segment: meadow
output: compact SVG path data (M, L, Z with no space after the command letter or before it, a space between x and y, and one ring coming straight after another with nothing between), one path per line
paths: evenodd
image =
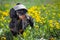
M10 8L13 7L15 4L15 2L13 6L9 5L11 4L6 4L2 5L2 8L0 5L0 10L1 8L0 13L0 40L10 40L8 39L13 40L60 40L60 11L59 7L55 4L47 4L43 5L45 4L40 4L39 6L38 2L35 6L35 4L31 5L28 6L26 3L26 5L28 9L28 10L27 14L31 16L34 20L34 28L31 28L30 25L27 27L22 36L21 34L20 34L15 37L16 36L12 36L12 35L9 28L9 23L11 19L10 18L10 13L9 15ZM36 0L35 1L36 3ZM33 3L34 3L34 2L33 1ZM10 7L10 6L11 6L11 7Z

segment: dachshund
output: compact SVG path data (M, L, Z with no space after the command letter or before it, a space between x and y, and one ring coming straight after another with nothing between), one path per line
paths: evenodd
M33 18L27 14L27 8L23 5L20 3L16 3L18 4L14 7L10 9L10 13L8 14L10 14L10 18L11 20L9 24L9 27L11 32L14 36L20 33L20 34L24 34L23 33L26 28L26 26L27 28L29 24L33 29L34 24L33 19Z

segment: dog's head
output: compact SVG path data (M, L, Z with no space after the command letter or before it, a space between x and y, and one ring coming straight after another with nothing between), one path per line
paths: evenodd
M10 17L13 18L19 18L19 16L25 15L27 12L27 8L23 5L21 4L19 4L17 5L10 10Z

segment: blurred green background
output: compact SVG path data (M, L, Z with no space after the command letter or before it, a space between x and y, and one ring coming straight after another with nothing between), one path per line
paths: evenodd
M60 2L60 0L0 0L0 8L1 10L4 10L4 8L6 9L8 9L14 6L14 5L19 2L19 3L21 3L27 6L28 9L30 7L35 5L41 5L44 4L45 6L46 4L51 4L52 5L54 4L54 5L57 5L59 7L60 6L60 3L59 2ZM5 5L9 6L9 7L5 7ZM3 7L4 7L4 8Z

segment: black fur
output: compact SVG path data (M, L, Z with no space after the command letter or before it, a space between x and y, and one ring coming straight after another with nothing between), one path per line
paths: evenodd
M19 33L23 34L24 30L25 29L22 29L22 21L23 20L18 21L19 17L17 16L16 11L12 8L10 11L10 16L11 20L9 24L9 28L14 30L11 30L11 31L14 36L18 34L20 29L21 29L23 30L23 31ZM29 26L33 27L33 20L29 15L29 19L27 19L27 22L31 25ZM28 24L24 27L26 28L28 25Z

